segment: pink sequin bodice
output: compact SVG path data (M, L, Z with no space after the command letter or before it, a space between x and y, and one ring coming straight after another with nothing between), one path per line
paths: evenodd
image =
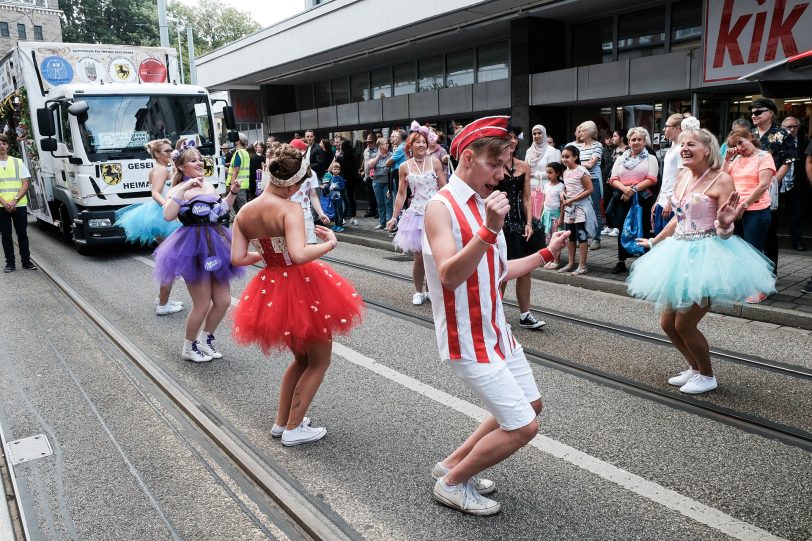
M267 267L285 267L294 266L290 258L285 237L264 237L257 239L253 239L250 241L260 254Z
M676 197L672 197L671 203L677 218L676 234L692 234L704 232L715 229L714 225L717 215L717 207L716 200L703 193L698 192L694 192L684 196L681 202L677 201Z
M438 190L437 174L432 170L422 173L409 172L407 176L408 185L412 192L412 199L409 208L415 212L423 214L428 203Z

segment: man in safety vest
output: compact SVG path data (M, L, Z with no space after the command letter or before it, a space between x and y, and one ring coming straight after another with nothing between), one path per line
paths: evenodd
M232 209L234 216L247 201L245 188L249 185L250 163L250 156L246 149L248 145L248 137L244 134L240 132L238 141L235 142L235 150L230 163L227 180L227 189L231 189L231 184L236 182L239 187Z
M31 262L27 232L27 193L29 185L30 173L26 165L19 159L8 155L9 141L6 135L0 133L0 203L4 207L0 212L0 233L6 264L3 272L8 273L15 271L15 257L12 236L12 225L16 232L19 246L22 268L32 270L38 268Z

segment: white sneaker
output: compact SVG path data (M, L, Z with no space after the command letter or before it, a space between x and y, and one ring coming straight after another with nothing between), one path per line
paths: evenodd
M161 316L176 313L182 310L183 308L182 306L174 305L170 303L165 304L167 305L160 305L156 306L155 311L156 315Z
M198 362L198 363L211 361L212 357L201 350L197 341L193 341L190 348L183 347L182 352L182 359L194 362Z
M291 430L285 429L281 437L281 442L283 446L294 446L317 441L325 437L327 433L327 429L323 427L319 427L317 428L301 424L295 429Z
M612 237L616 237L619 236L619 229L614 227L608 235Z
M612 229L607 226L605 226L601 231L601 233L599 233L603 236L607 236L611 234Z
M601 248L601 243L599 239L594 239L590 244L588 249L592 251L597 250Z
M170 298L166 304L181 306L179 307L183 307L183 302ZM157 306L160 304L160 300L157 296L154 302L155 306Z
M374 227L374 230L380 230L384 229L385 226L380 224L379 224Z
M352 226L356 226L358 225L358 221L355 217L351 218L350 223Z
M477 492L482 495L486 495L494 492L496 488L493 480L482 478L478 476L474 476L469 479L469 481ZM438 462L435 465L431 473L433 479L437 480L445 476L450 470Z
M412 304L415 305L422 305L425 299L424 294L422 293L416 293L413 295Z
M274 438L280 438L286 429L286 426L277 425L275 422L271 430L271 436ZM301 425L308 426L308 428L311 424L311 420L309 417L305 416L302 421Z
M479 494L470 483L463 483L456 485L449 491L445 486L442 479L438 479L434 485L433 494L436 500L443 504L467 514L482 516L492 515L498 513L501 508L500 503L485 497Z
M429 292L424 292L423 295L424 301L432 302L431 301L431 300Z
M698 373L679 389L679 391L688 394L700 394L717 389L717 382L715 376L705 376Z
M699 374L699 371L689 368L682 372L678 375L668 379L668 384L681 387L687 383L690 379Z
M213 359L219 359L223 357L222 353L217 350L215 338L213 334L208 334L201 340L197 341L198 346L200 350L204 353L208 355Z

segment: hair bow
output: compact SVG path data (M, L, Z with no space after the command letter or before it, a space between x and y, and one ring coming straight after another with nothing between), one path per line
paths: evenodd
M410 132L418 132L422 134L426 139L429 144L433 144L437 142L438 136L431 129L425 126L421 126L416 120L413 120L410 126Z
M181 154L190 148L196 148L196 144L194 139L185 139L179 148L174 150L171 155L173 161L177 161Z

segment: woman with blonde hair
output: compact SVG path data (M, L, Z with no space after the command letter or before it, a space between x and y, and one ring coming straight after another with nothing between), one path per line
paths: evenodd
M172 145L168 139L157 139L149 142L144 146L156 162L150 171L149 176L152 201L130 205L116 211L116 225L124 229L128 241L132 243L138 242L144 246L159 242L170 235L182 225L177 220L169 221L164 220L163 213L163 206L166 201L165 197L170 185L170 175L169 166L171 162ZM181 302L170 299L172 283L160 286L155 310L157 315L165 315L175 313L182 310L183 306Z
M574 145L578 148L580 163L589 172L593 187L591 199L596 220L595 224L596 230L590 233L590 237L593 239L589 247L590 250L600 249L600 237L603 226L601 214L602 183L601 164L603 148L600 142L596 140L598 132L595 122L589 120L581 123L576 129Z

